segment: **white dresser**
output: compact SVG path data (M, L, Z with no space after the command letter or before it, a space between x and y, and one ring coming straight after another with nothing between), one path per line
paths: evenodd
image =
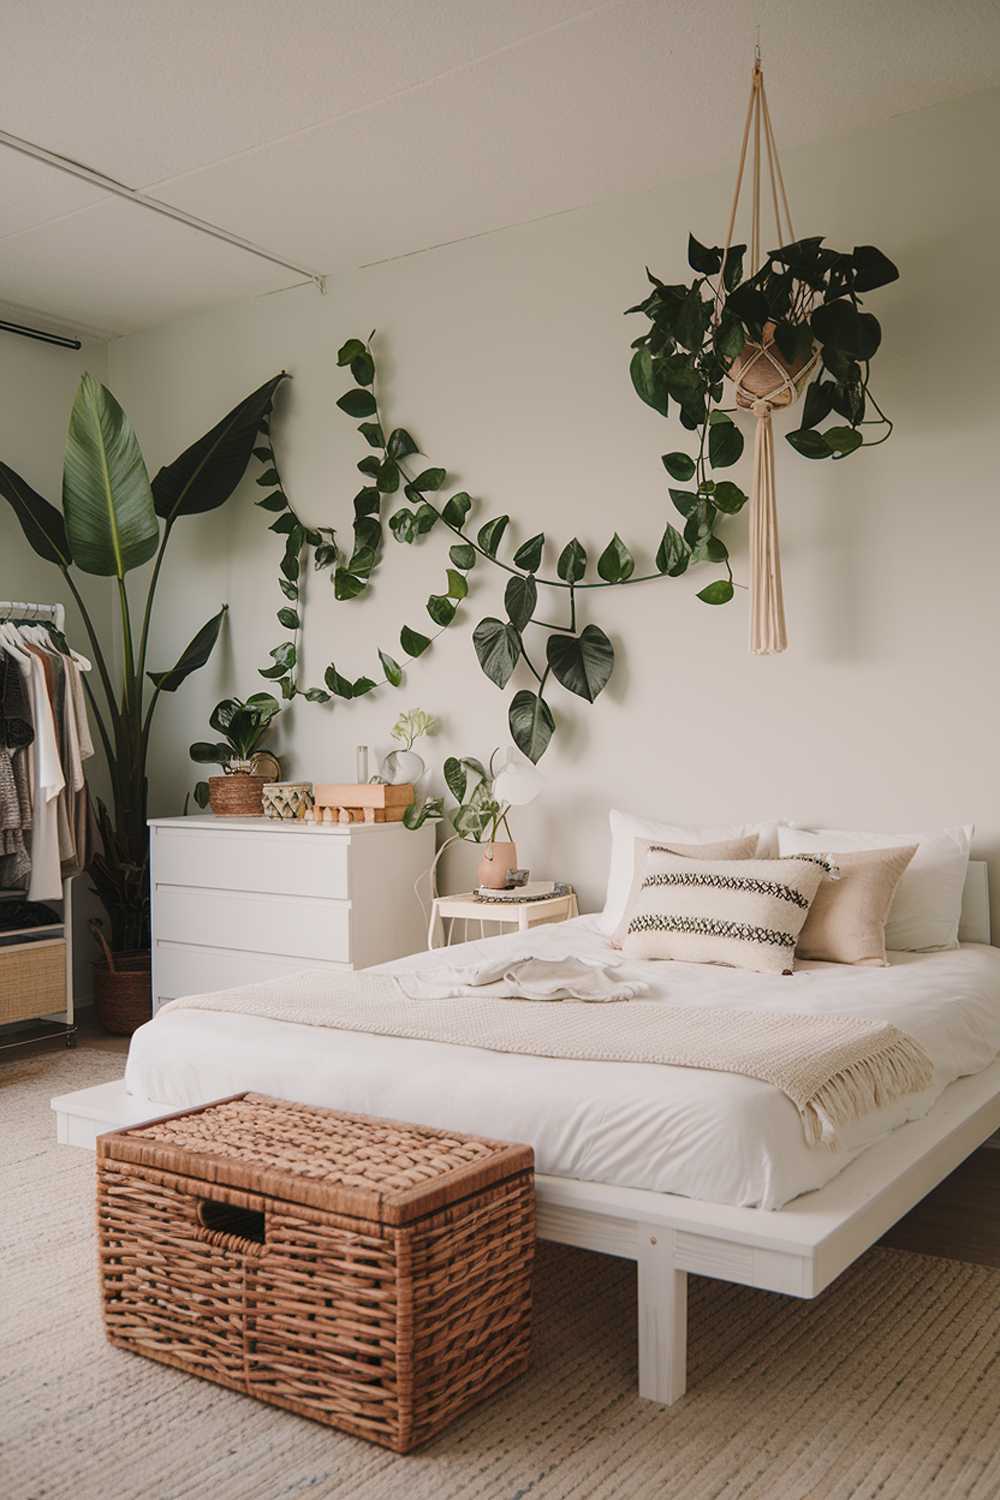
M429 867L435 850L432 824L411 833L398 824L317 825L256 818L202 816L150 820L154 1010L172 998L254 982L309 968L358 969L422 950L426 940L424 919L413 887L418 875Z

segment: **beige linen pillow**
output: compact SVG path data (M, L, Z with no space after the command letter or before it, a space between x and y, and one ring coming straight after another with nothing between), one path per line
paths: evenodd
M885 933L888 916L900 879L917 850L917 844L905 847L836 853L829 856L839 871L839 879L823 881L816 894L799 937L797 953L800 958L856 965L885 966L887 962Z
M821 865L810 859L711 861L688 858L650 848L636 903L628 919L623 947L626 956L641 959L670 959L698 963L715 963L774 974L793 972L796 944L817 889L827 877Z
M632 878L624 913L610 940L611 946L619 950L622 946L630 915L641 887L647 856L651 848L683 857L711 860L740 860L753 858L757 851L759 835L755 833L743 837L700 844L668 843L637 838L634 842L634 861Z

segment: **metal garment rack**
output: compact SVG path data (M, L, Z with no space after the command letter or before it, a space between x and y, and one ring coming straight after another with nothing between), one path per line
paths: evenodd
M72 877L63 881L62 922L49 929L32 929L33 932L41 933L61 928L65 946L66 975L65 979L66 991L65 1022L43 1020L44 1030L33 1028L31 1034L8 1041L0 1041L0 1051L42 1040L51 1040L61 1036L67 1046L75 1046L77 1029L74 1004L72 888ZM0 601L0 621L13 621L50 623L62 634L65 629L65 606L60 603L41 603L26 601ZM22 891L0 891L0 897L13 897L25 895ZM22 935L29 938L30 932Z

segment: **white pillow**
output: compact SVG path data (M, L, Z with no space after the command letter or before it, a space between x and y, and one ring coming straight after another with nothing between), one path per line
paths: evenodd
M975 825L956 827L938 832L894 834L822 829L805 830L782 825L778 831L779 851L782 856L807 853L835 853L885 848L891 845L917 845L917 851L899 881L886 924L885 941L887 950L919 952L957 947L963 893Z
M611 853L605 906L598 920L600 930L608 936L614 933L625 914L632 882L636 852L636 840L656 841L693 845L743 838L754 834L758 836L757 858L773 858L777 852L777 824L773 822L735 825L688 826L676 825L626 813L614 809L610 811Z

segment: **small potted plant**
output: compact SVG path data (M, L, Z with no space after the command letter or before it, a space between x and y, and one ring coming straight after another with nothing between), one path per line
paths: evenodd
M217 764L222 766L223 774L210 777L207 782L199 782L195 788L195 801L202 807L209 805L215 814L225 816L263 816L262 788L272 778L257 774L253 758L282 705L269 693L257 693L244 701L234 698L226 699L217 704L209 719L210 726L224 738L222 743L197 742L190 747L191 758L198 764Z
M513 752L494 749L487 767L473 757L450 757L444 762L443 773L446 785L457 806L446 814L444 798L437 796L407 807L402 821L410 830L419 828L427 821L449 818L455 833L439 848L431 869L431 893L433 898L436 865L447 846L457 839L482 845L483 851L477 873L478 884L489 889L503 889L512 870L517 869L517 849L512 837L508 817L511 807L526 805L539 795L543 777L534 767L515 758ZM506 840L497 839L501 828L507 834Z
M402 713L391 731L392 738L401 744L403 748L389 752L382 763L382 772L386 781L392 785L415 784L425 772L426 767L422 757L413 750L414 743L420 737L433 735L438 727L438 720L421 709L413 709Z

